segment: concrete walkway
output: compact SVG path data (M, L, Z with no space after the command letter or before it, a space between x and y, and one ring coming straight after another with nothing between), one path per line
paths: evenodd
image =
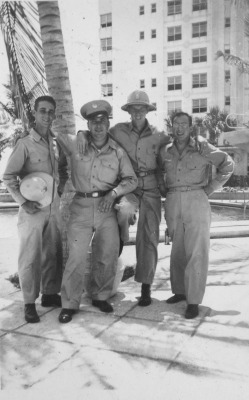
M81 310L73 319L71 323L63 325L58 322L59 309L45 309L40 306L40 298L37 302L37 309L42 321L37 324L28 324L24 322L22 295L6 278L16 270L17 244L16 230L12 228L16 222L14 217L11 223L5 224L0 236L1 249L0 260L0 332L1 384L0 399L41 399L135 399L192 400L196 399L229 400L248 400L249 388L249 239L241 237L211 240L210 267L205 297L200 309L200 316L193 320L184 320L185 302L167 306L165 299L171 295L169 277L169 259L171 246L160 243L159 248L159 262L152 293L153 301L151 306L143 308L137 306L137 299L140 293L140 286L132 278L120 284L118 292L111 300L115 310L113 315L105 315L92 306L89 298L82 298ZM125 246L122 257L125 265L135 265L135 246ZM243 224L237 223L240 229Z

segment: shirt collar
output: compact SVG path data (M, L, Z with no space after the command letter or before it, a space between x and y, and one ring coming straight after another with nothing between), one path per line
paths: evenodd
M196 142L193 137L190 137L189 141L186 147L187 149L187 147L196 148ZM175 146L175 140L174 138L173 143Z
M46 143L46 140L33 128L31 128L30 133L30 134L35 141L38 142L41 140L45 141ZM50 130L49 133L48 137L52 136L51 135Z
M95 150L99 153L103 151L106 151L109 147L113 148L117 148L116 147L115 143L110 137L108 133L108 140L106 144L100 149L96 147L94 143L93 143L91 139L90 140L90 144L94 149Z
M146 122L142 132L140 133L145 133L148 129L150 133L152 132L152 128L147 119L146 118ZM129 128L130 132L134 131L134 132L138 133L138 132L132 123L133 122L129 122Z

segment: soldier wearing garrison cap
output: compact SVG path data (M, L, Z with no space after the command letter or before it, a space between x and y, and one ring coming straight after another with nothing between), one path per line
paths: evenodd
M137 185L137 179L127 154L109 135L109 116L112 110L110 104L103 100L95 100L82 105L81 114L88 122L89 147L86 154L79 153L77 145L77 137L70 135L60 135L56 138L70 159L72 181L76 190L70 209L70 216L68 228L69 257L64 271L61 291L62 303L62 310L59 317L61 324L71 321L73 315L79 308L84 285L85 272L88 265L88 246L92 244L92 263L91 286L92 305L99 308L103 312L109 312L113 311L111 304L107 302L112 292L120 246L117 215L114 205L117 199L133 191Z
M107 101L103 100L98 100L96 101L92 101L85 104L81 107L80 112L84 119L89 120L93 119L93 117L106 115L109 119L110 113L111 115L112 108L110 104Z
M141 297L138 304L141 306L148 306L151 302L150 288L154 278L158 257L157 247L159 240L159 228L161 217L161 195L165 196L165 187L162 174L159 168L158 163L159 148L163 145L170 143L170 138L163 132L158 131L155 127L151 126L146 118L147 113L156 110L155 106L149 102L149 98L146 92L139 90L135 90L128 97L127 102L120 108L129 113L131 117L131 122L119 123L110 129L110 135L127 152L138 179L138 187L133 193L123 196L115 206L118 211L118 220L121 232L121 238L125 243L129 238L129 224L134 223L136 211L139 210L139 216L137 228L136 247L137 261L135 277L136 281L142 283L141 292ZM79 142L82 141L83 152L86 146L88 137L87 132L81 131L78 132Z

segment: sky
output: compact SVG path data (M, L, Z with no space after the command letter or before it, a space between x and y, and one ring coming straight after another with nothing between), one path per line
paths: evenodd
M100 75L99 56L99 25L98 0L59 0L59 5L61 17L62 30L64 39L65 50L67 59L74 104L75 114L80 114L79 110L84 103L91 100L100 98L99 73ZM6 98L4 89L2 84L8 82L8 66L5 48L1 31L0 32L0 100L4 102ZM77 127L84 127L85 122L81 118L76 116L76 123Z

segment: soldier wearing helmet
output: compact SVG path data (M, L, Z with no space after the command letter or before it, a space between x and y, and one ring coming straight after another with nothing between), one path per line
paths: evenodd
M151 304L151 284L153 283L158 257L157 247L159 240L159 228L161 217L161 195L165 195L163 178L159 168L157 160L160 146L170 143L170 138L165 133L150 125L146 117L149 112L156 110L155 106L150 103L149 98L146 92L139 90L135 90L128 96L127 103L120 108L131 115L131 122L119 123L110 129L111 136L126 150L138 179L138 188L129 194L119 198L115 207L117 211L121 239L123 243L129 240L129 225L135 222L136 213L139 209L139 216L137 228L136 247L137 262L135 276L135 280L142 284L141 289L141 296L138 305L143 306L147 306ZM86 132L78 133L79 140L83 140L83 150L84 152L87 137Z

